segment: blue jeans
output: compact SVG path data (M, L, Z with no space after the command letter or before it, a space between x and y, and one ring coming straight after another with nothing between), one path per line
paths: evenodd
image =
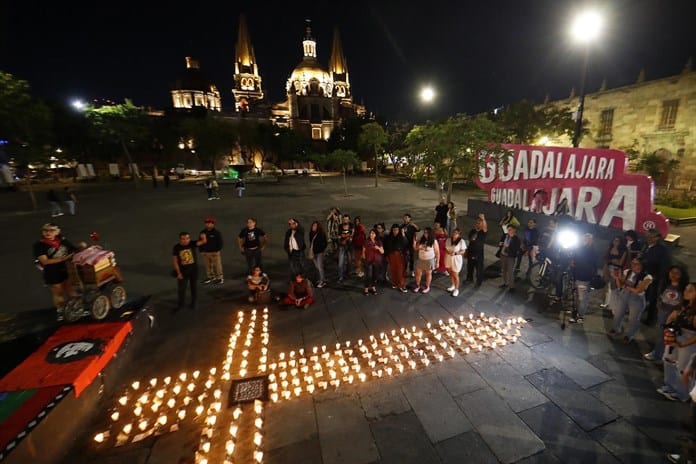
M323 252L314 255L313 262L319 274L319 281L321 282L325 282L324 267L323 260L324 254Z
M300 274L304 274L304 268L302 260L303 256L302 251L292 250L289 255L289 263L291 278L291 280L294 279L295 275Z
M613 328L616 333L621 332L624 318L628 312L629 318L628 329L625 336L632 339L638 331L640 327L640 318L646 306L645 296L632 293L624 289L619 291L618 299L619 303L614 317Z
M584 317L587 313L589 302L589 297L590 285L588 281L580 281L576 280L575 283L577 298L577 312L579 317Z
M343 246L339 245L338 252L338 279L340 280L344 279L345 275L345 270L346 266L350 261L350 256L352 252L352 248L346 247L348 246Z
M670 313L670 311L657 310L657 315L657 338L655 342L654 348L652 352L653 356L657 359L662 359L664 352L665 347L664 340L664 326Z
M364 284L365 288L374 287L378 281L381 271L381 258L379 258L379 261L365 263L365 282Z

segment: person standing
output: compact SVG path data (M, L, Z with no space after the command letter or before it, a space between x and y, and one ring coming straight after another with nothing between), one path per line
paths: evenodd
M646 292L647 307L646 324L652 324L656 320L657 310L657 300L659 289L664 287L667 277L667 270L671 264L671 257L669 252L662 242L662 237L660 233L657 229L650 229L647 234L646 240L647 246L642 255L642 260L645 267L645 272L651 275L654 280L653 285L650 286Z
M54 217L62 216L64 214L60 205L60 199L58 195L53 188L47 191L47 199L49 203L51 211L51 216Z
M215 201L220 199L219 192L219 185L216 179L212 177L211 183L212 193L212 197Z
M75 297L76 293L69 280L66 262L70 260L77 247L60 235L60 227L53 223L43 224L42 233L42 238L33 244L33 255L41 267L45 284L50 288L53 302L57 312L56 316L59 322L63 320L63 311L66 301L66 297Z
M448 215L448 206L446 202L446 197L441 197L438 204L436 205L435 210L436 214L433 223L439 223L443 228L446 227Z
M593 277L597 276L597 254L593 244L593 236L586 232L583 236L583 242L573 255L571 263L571 270L574 278L577 302L576 307L568 322L573 323L584 323L584 317L587 313L589 302L590 283Z
M76 208L77 198L75 192L67 186L64 189L64 200L67 207L69 213L74 216L76 213Z
M679 310L681 306L683 298L684 290L688 282L688 276L685 270L678 266L672 266L668 272L668 282L660 294L657 303L657 336L655 342L654 348L651 352L644 354L644 360L661 362L663 358L665 345L663 335L668 318L674 312Z
M516 234L517 230L517 226L510 222L507 226L507 232L501 239L500 258L503 283L498 287L503 288L507 288L510 293L514 292L515 281L514 272L515 263L520 249L521 243L520 239Z
M384 251L389 268L389 277L393 288L398 289L403 293L407 292L404 275L405 269L405 263L404 258L407 254L409 243L401 230L400 226L396 223L391 225L390 233L384 237Z
M368 296L368 293L377 294L376 285L381 271L382 257L384 253L383 245L380 237L375 229L370 229L368 238L364 242L362 253L362 257L365 263L365 275L364 294Z
M204 186L206 190L207 194L207 198L209 201L214 199L213 197L213 193L212 178L207 178L204 182Z
M250 275L254 267L259 267L263 269L262 262L262 252L266 249L267 238L265 232L261 229L257 227L257 223L255 218L249 217L247 220L247 226L241 230L237 238L238 246L241 252L245 257L247 264L247 274Z
M416 236L416 233L421 231L419 226L412 222L412 216L408 213L403 214L403 222L400 227L403 234L409 245L407 254L404 256L406 267L406 272L410 272L411 277L414 277L415 273L415 269L414 265L415 261L415 251L411 246Z
M165 170L163 177L163 181L165 188L167 188L169 187L170 179L168 170Z
M513 210L507 210L504 217L503 217L499 223L499 224L503 229L505 233L505 226L509 225L510 224L514 225L517 227L521 226L519 221L514 215L514 214Z
M176 311L184 307L187 285L190 289L190 309L196 309L198 269L196 254L196 249L206 243L206 235L202 233L198 241L192 242L189 232L181 232L179 235L179 242L173 248L173 265L177 280L178 300Z
M349 215L344 215L341 223L339 229L338 256L338 281L342 282L346 274L346 269L350 269L350 264L352 252L353 223L351 223Z
M202 282L205 284L213 283L220 284L224 283L221 255L221 251L223 247L223 241L221 233L216 228L216 220L212 217L207 217L204 221L204 228L200 234L206 236L206 243L199 248L200 254L203 259L206 271L206 279Z
M436 271L440 273L447 273L447 269L445 263L445 252L444 252L448 236L447 232L443 227L441 223L435 222L433 226L433 234L438 246L439 250L439 260L436 264Z
M245 184L244 180L240 177L238 177L235 183L235 189L237 192L239 198L242 198L245 190Z
M291 277L300 274L304 275L303 264L303 255L306 247L304 237L304 230L297 220L297 219L291 217L288 221L289 228L286 231L283 245L284 249L288 255L290 272Z
M605 299L604 303L599 305L602 310L610 307L616 288L615 284L617 275L622 272L628 255L627 247L624 243L621 235L614 236L604 257L603 278L606 284Z
M341 214L338 208L332 207L326 219L326 230L328 238L332 246L332 252L337 252L338 248L339 233L339 229L341 222Z
M450 201L448 204L447 218L447 222L446 229L447 227L448 236L451 236L454 229L457 228L457 212L454 203Z
M628 266L630 262L633 258L640 258L644 247L643 243L639 241L636 232L633 230L629 230L624 233L625 244L627 248L628 254L626 262L624 263L624 267Z
M521 266L521 262L524 256L527 256L528 267L525 275L528 277L532 264L533 248L537 245L539 233L537 227L536 219L529 219L526 227L523 233L521 248L521 253L519 254L515 264L515 274L519 273Z
M481 286L483 280L484 262L484 248L487 231L487 224L484 213L480 213L476 219L473 227L469 232L469 246L467 252L467 273L466 282L473 282L474 272L476 273L476 282L475 287L477 288Z
M432 274L439 259L439 247L435 241L433 233L431 228L426 227L419 240L414 237L413 248L418 254L418 259L415 278L415 287L413 291L416 293L420 292L425 293L429 292L432 279ZM421 289L421 278L423 273L425 273L425 287Z
M645 271L643 263L638 259L633 259L630 264L632 266L617 277L617 286L619 294L618 301L618 307L615 312L613 327L608 334L613 336L622 333L622 327L626 314L629 313L629 325L624 337L624 343L628 343L632 342L640 327L640 321L641 315L646 307L646 289L653 284L653 277Z
M321 225L318 221L314 221L311 225L309 235L309 239L310 243L308 249L309 259L312 260L318 272L319 276L317 284L316 283L317 288L323 288L326 284L324 266L324 254L327 247L327 237Z
M363 270L363 249L366 238L366 230L363 224L362 224L360 216L355 216L353 223L353 235L352 239L353 255L355 266L355 273L358 278L362 278L366 275Z
M462 268L463 262L463 257L467 250L466 242L462 238L460 229L456 228L452 230L452 235L447 239L444 251L445 253L445 264L448 271L451 282L451 286L447 290L453 297L457 297L459 294L459 274Z

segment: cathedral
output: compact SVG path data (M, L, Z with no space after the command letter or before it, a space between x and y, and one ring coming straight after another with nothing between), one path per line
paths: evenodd
M344 120L365 115L365 107L353 102L349 73L338 30L334 30L332 50L327 69L317 60L317 45L308 20L301 46L301 61L289 74L285 86L286 100L279 102L269 102L266 98L259 69L245 17L241 15L235 50L234 75L234 86L231 90L235 108L222 108L218 88L203 76L198 62L190 56L186 58L186 70L171 89L172 105L177 111L192 111L196 110L219 111L232 117L251 117L261 121L265 120L302 133L316 141L327 141L333 131Z

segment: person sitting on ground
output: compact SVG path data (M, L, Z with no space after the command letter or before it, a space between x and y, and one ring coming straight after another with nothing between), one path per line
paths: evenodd
M295 308L306 309L314 302L313 295L312 286L309 280L305 278L302 273L296 273L294 278L290 283L288 294L283 300L283 304L290 306L294 306Z
M264 297L264 295L270 292L270 280L267 274L263 272L259 266L255 266L252 270L252 274L247 276L247 286L249 290L249 295L248 300L252 303L264 303L269 301L269 299Z

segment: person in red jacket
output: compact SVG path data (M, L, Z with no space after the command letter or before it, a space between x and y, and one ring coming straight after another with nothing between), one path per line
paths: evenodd
M354 228L352 242L354 254L355 270L356 275L360 278L364 277L363 264L363 249L366 237L366 230L359 216L354 217Z
M310 282L304 277L302 273L297 273L294 278L290 283L288 294L283 300L283 304L297 308L306 309L314 302L312 286Z

